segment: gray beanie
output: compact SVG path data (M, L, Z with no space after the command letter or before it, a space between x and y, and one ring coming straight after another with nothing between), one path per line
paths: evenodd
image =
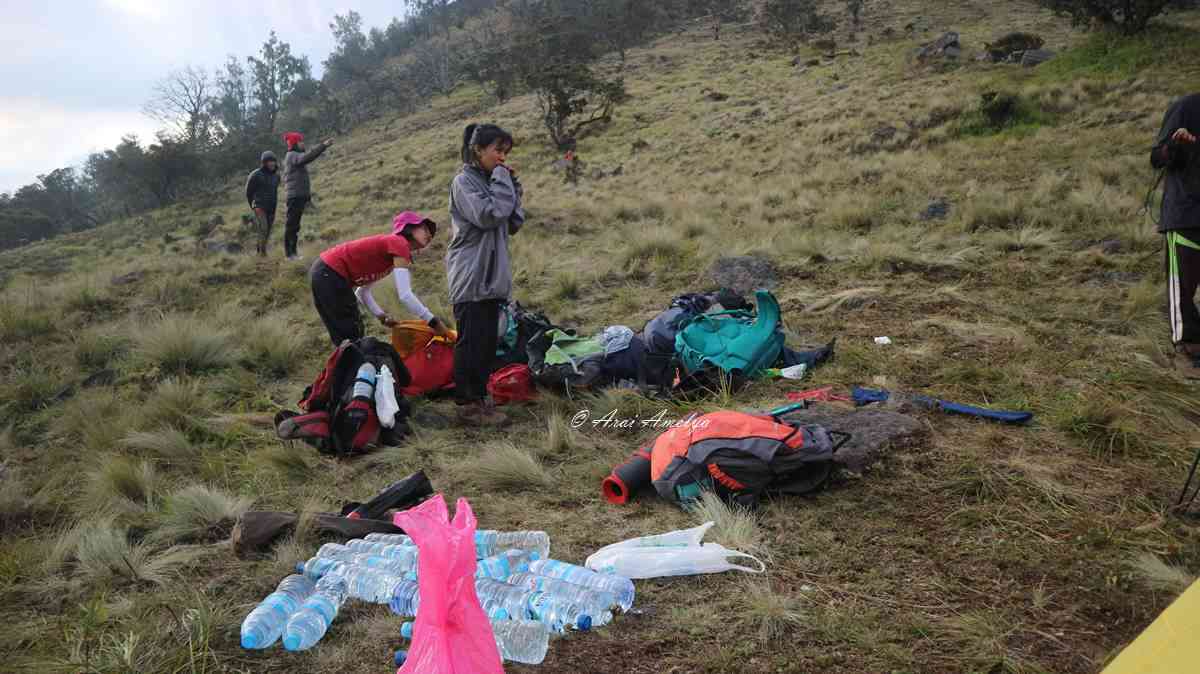
M273 160L278 161L276 155L271 151L269 150L262 153L260 159L260 163L264 163L269 160Z

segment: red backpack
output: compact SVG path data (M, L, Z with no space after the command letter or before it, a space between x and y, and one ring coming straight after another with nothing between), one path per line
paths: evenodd
M396 388L401 389L410 383L409 372L391 345L369 337L355 341L344 341L328 358L324 367L304 393L298 405L304 413L282 412L276 417L277 435L282 439L306 441L323 453L341 455L355 454L379 439L381 427L373 401L353 398L353 390L359 368L365 363L372 363L377 370L386 364L393 373Z
M498 406L514 402L522 402L531 400L537 397L529 367L524 364L512 364L495 371L490 377L486 389Z

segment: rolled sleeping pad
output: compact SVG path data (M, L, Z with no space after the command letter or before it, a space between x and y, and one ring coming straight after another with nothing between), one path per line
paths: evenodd
M602 481L602 492L606 500L614 504L625 504L637 491L651 487L651 458L649 452L643 449L637 452L626 462L616 467L609 476Z

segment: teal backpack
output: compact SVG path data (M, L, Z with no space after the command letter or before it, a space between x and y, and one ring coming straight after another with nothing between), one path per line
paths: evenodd
M756 292L757 313L739 310L697 315L683 323L676 335L675 346L676 355L685 374L692 375L705 370L715 368L728 375L752 378L770 367L779 359L785 340L781 324L781 312L778 302L770 292L761 289Z

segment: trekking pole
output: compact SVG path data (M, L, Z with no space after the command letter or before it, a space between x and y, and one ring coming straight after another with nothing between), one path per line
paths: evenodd
M1196 472L1198 464L1200 464L1200 449L1197 452L1180 495L1175 505L1176 509L1182 511L1186 511L1196 499L1198 493L1200 493L1200 484L1198 484L1196 490L1187 504L1180 508L1182 504Z

